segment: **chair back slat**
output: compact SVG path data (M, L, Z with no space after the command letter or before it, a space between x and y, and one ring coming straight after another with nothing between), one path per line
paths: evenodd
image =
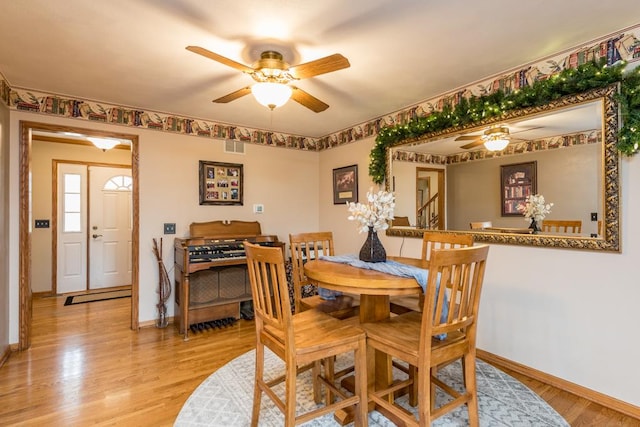
M475 341L475 321L477 315L489 245L480 245L465 248L447 249L435 249L432 253L430 261L427 288L423 313L434 313L434 316L422 316L422 332L420 348L420 354L425 357L429 354L431 343L431 338L455 331L459 331L464 336L471 334ZM449 312L443 320L442 315L444 295L449 287L452 295L457 295L457 301L451 298L447 307ZM438 279L440 284L446 284L446 286L438 285Z
M475 230L480 230L489 228L493 227L492 222L493 221L480 221L478 222L470 222L470 229Z
M582 233L582 220L543 220L542 224L542 228L543 232L552 232L575 233Z
M474 242L472 234L459 234L425 231L423 235L422 254L422 259L430 260L431 252L435 249L445 249L472 246Z
M247 266L251 284L255 317L256 321L275 329L281 336L281 340L289 332L292 314L288 294L288 288L284 263L284 257L280 248L264 247L245 242L244 245L247 257Z
M308 232L310 233L289 234L290 244L294 291L295 313L300 312L300 301L302 297L302 287L310 283L304 273L304 265L307 260L315 259L322 255L334 256L334 245L332 232Z

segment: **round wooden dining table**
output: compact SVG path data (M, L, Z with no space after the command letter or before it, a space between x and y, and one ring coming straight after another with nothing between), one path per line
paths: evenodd
M390 296L402 295L421 294L422 289L415 279L399 276L326 260L311 260L304 264L304 272L309 281L317 286L336 291L360 295L359 323L373 322L388 318L390 314ZM374 364L368 363L369 369L367 373L369 390L384 388L393 381L391 359L384 353L370 351L367 355L375 360ZM428 261L419 259L399 257L387 257L391 260L421 268L428 269ZM350 421L337 413L335 418L343 424Z
M414 278L403 277L368 269L355 267L350 265L326 260L311 260L304 264L304 272L309 281L317 286L336 291L360 295L360 323L370 322L388 318L390 314L389 307L389 296L418 294L422 293L422 289ZM387 257L391 260L421 268L428 269L428 261L419 259L399 257Z

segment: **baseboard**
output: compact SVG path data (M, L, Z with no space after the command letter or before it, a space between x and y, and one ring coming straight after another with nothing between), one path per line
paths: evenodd
M631 404L601 393L543 372L518 363L483 350L477 349L477 357L499 368L503 367L544 383L591 401L605 407L616 411L640 420L640 407Z
M152 327L156 327L156 324L157 320L150 320L148 321L140 322L139 325L140 328ZM168 326L173 324L174 322L174 317L167 317Z
M8 345L2 350L2 354L0 356L0 367L2 367L8 359L12 351L10 345Z
M40 292L32 292L32 297L37 298L35 297L40 298L51 297L60 296L57 294L55 294L51 291L42 291Z

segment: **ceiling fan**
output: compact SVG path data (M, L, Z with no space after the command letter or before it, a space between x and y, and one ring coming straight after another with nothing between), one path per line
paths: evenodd
M218 103L228 103L252 92L258 101L272 110L277 107L283 105L290 98L317 113L325 110L330 106L299 88L289 84L294 81L312 77L350 67L349 60L340 54L335 54L299 65L291 66L283 60L283 55L277 51L269 50L262 52L260 58L251 66L245 65L198 46L187 46L186 49L193 52L236 69L251 76L258 83L239 89L212 101ZM273 91L271 93L280 93L273 98L261 100L262 91Z
M540 128L540 126L523 129L517 132L510 133L508 126L504 125L494 125L485 130L481 135L462 135L455 139L455 141L460 141L471 140L472 142L461 146L462 149L469 149L477 147L484 144L487 149L491 151L499 151L503 149L508 145L512 138L511 135L520 132Z

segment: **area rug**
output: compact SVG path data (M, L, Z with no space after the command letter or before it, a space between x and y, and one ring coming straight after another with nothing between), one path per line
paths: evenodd
M250 426L253 392L255 351L251 350L233 360L215 372L199 385L183 406L175 422L174 427L225 426L225 427ZM541 398L519 381L486 363L478 360L477 369L480 426L516 426L520 427L569 426L567 422ZM305 412L316 407L312 397L310 372L299 375L297 413ZM276 406L263 393L260 421L260 426L283 426L283 416ZM465 406L437 419L432 426L468 426L468 414ZM274 378L283 373L284 365L279 358L267 350L265 360L265 378ZM441 378L460 389L462 381L459 363L447 366L438 373ZM395 426L377 411L369 413L369 426ZM332 413L303 424L307 426L337 426ZM349 357L342 357L337 360L339 369L350 364ZM397 400L415 414L416 408L410 407L404 397ZM442 403L445 394L437 394L437 405ZM405 374L396 369L393 374L399 379ZM280 396L285 390L281 386Z
M77 295L68 296L66 299L64 304L65 306L77 304L81 304L91 302L108 300L122 298L131 297L131 289L125 289L123 290L118 290Z

